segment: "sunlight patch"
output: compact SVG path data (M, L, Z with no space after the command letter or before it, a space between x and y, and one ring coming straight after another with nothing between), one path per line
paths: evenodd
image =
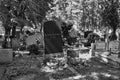
M87 76L78 75L72 78L74 79L78 79L86 77Z
M93 72L92 72L90 76L91 77L95 80L99 80L99 76L98 78L99 73Z
M106 77L110 77L114 79L119 79L119 77L117 76L106 73L102 73L100 74Z
M115 79L119 79L119 77L117 76L112 76L114 80Z
M111 74L106 73L102 73L100 74L106 77L111 77Z

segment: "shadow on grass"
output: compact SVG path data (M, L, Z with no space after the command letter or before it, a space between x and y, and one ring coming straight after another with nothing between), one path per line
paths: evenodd
M79 68L77 70L81 75L86 76L82 79L78 79L81 80L120 80L120 70L113 68L109 66L107 66L107 65L93 59L92 61L91 59L91 63L92 67L86 68L81 68L83 69Z

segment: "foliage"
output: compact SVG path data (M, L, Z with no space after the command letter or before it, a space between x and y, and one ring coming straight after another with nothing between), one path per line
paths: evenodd
M9 43L7 41L7 37L8 39L10 35L11 37L10 33L11 35L11 28L12 30L12 36L16 35L15 34L16 28L16 26L19 26L22 32L22 28L25 26L27 26L35 28L40 27L40 24L45 17L46 13L50 8L49 9L49 4L50 4L52 0L0 0L0 19L2 22L5 29L5 35L8 35L6 36L5 37L5 44ZM6 45L5 45L6 47L8 46Z
M117 28L119 25L119 15L118 11L119 7L119 0L110 0L109 2L109 0L103 3L107 5L102 6L104 7L102 14L101 12L102 21L103 25L107 26L113 29L113 31L110 37L111 40L115 40L117 38L115 33Z
M113 28L117 27L117 26L119 23L119 18L118 11L119 3L118 5L118 0L113 0L109 1L103 3L107 5L104 5L104 9L102 13L101 12L101 16L103 20L102 19L103 23L104 24L105 24L111 27L115 27Z
M19 25L27 25L31 26L33 22L34 24L35 25L41 22L45 16L46 12L50 9L48 4L51 0L46 1L42 0L1 0L0 9L1 7L0 11L1 9L0 15L2 19L3 23L7 24L6 23L6 21L8 22L9 20L9 25L11 20L9 19L13 19L19 23Z
M50 17L55 16L65 21L69 21L69 20L75 23L77 23L77 26L79 26L83 28L100 28L108 26L110 26L115 23L116 24L118 24L118 19L117 19L119 15L116 13L120 12L118 8L119 8L118 4L119 4L118 0L54 0L53 3L53 5L51 5L51 10L49 11L48 12L47 18L52 18ZM111 17L113 19L108 18L108 17L112 16L115 16L116 16L117 17L116 18L115 17L113 18ZM115 2L112 5L111 1ZM113 22L110 20L114 19L114 22ZM115 9L116 7L116 11Z
M53 6L51 6L51 11L48 12L49 17L47 16L49 18L53 16L55 16L63 20L67 21L71 21L73 22L78 26L87 27L85 26L89 27L93 27L92 26L94 27L99 26L101 18L100 20L100 17L98 7L98 1L96 0L88 0L90 1L86 0L63 0L65 1L58 0L54 0Z

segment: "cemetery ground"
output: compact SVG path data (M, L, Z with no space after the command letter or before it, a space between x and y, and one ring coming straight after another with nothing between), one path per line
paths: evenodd
M32 57L28 56L30 57L22 57L18 59L17 59L12 63L8 65L5 67L1 66L0 69L0 74L1 72L0 76L1 78L0 80L50 80L50 77L54 77L55 79L53 80L62 80L62 78L66 78L63 80L118 80L120 79L119 75L120 77L120 71L117 69L115 69L111 67L99 62L94 59L93 59L91 63L91 67L86 67L78 68L80 69L76 71L79 72L75 74L79 76L75 76L81 79L76 79L70 78L72 79L67 79L67 77L63 75L67 74L68 73L57 74L55 75L57 76L53 76L49 73L46 73L41 71L41 61L40 63L41 59L38 57ZM71 77L70 74L69 75L69 77ZM69 73L71 72L67 72Z
M13 62L9 64L1 64L0 67L0 80L120 80L120 69L117 69L107 65L101 62L96 58L92 58L90 62L89 61L90 66L85 66L81 65L77 66L77 68L67 65L69 66L67 68L62 70L58 70L57 72L43 72L42 69L43 65L42 64L43 57L35 55L25 55L23 56L22 56L14 58Z
M42 63L43 63L43 57L42 57L39 55L22 55L24 56L14 57L14 58L12 62L13 63L5 64L0 64L0 80L120 80L120 68L118 69L112 67L112 66L104 64L105 63L100 62L98 58L96 57L92 58L89 62L89 66L78 65L74 66L68 65L65 69L61 70L58 70L54 72L44 72L43 69L44 67ZM102 44L99 46L103 46Z

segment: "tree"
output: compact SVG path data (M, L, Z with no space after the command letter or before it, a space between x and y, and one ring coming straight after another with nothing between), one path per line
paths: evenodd
M102 22L106 27L106 25L111 26L109 27L113 29L113 31L111 37L112 40L115 40L117 38L115 33L117 28L119 24L119 17L118 12L119 4L119 0L111 0L109 1L110 0L106 1L103 3L107 5L104 5L104 9L102 13L101 12Z
M25 25L29 26L34 27L35 24L35 27L38 27L39 25L45 17L46 16L46 12L50 9L49 6L50 3L51 5L52 0L0 0L0 20L2 20L3 24L4 28L5 26L5 31L6 33L4 34L8 36L5 36L5 42L7 42L7 38L9 38L11 31L12 28L14 32L17 25L18 26L22 29Z

